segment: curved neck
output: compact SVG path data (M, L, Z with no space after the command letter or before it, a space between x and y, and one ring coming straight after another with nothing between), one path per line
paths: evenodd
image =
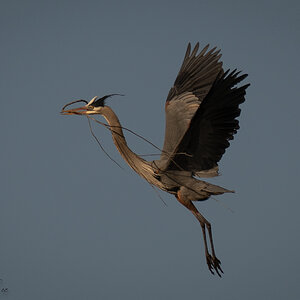
M123 132L122 127L118 118L111 108L107 106L104 106L100 114L105 118L109 125L114 143L121 155L131 168L143 177L149 182L149 176L154 175L154 172L152 168L150 163L145 160L141 158L131 150L128 146L125 138Z

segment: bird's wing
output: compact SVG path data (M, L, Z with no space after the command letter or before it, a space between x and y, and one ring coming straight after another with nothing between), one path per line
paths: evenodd
M247 77L247 74L242 75L235 70L229 73L229 69L224 74L220 74L216 80L194 115L184 136L176 149L176 153L170 162L168 169L173 169L189 171L200 177L209 177L218 175L218 168L217 164L221 158L233 137L239 128L239 122L236 118L240 115L240 110L239 105L244 102L246 90L249 84L240 87L236 87L237 84Z
M189 42L182 65L173 86L170 90L167 98L165 108L166 118L165 137L163 149L160 160L154 162L161 171L167 169L174 156L178 151L178 147L190 126L191 121L193 118L201 103L210 90L215 80L222 70L222 64L219 60L221 56L220 50L216 51L216 47L208 51L209 46L204 47L202 51L198 54L197 53L199 49L199 43L197 43L192 51L190 43Z

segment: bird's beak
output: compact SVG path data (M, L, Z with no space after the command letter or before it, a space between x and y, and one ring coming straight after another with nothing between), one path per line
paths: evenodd
M86 106L82 106L84 107L81 107L73 109L65 110L64 107L60 113L63 115L87 115L87 112L88 110Z

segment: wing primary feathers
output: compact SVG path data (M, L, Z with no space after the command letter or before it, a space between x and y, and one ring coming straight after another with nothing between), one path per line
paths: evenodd
M229 141L234 139L233 138L239 128L239 121L235 118L239 117L241 111L239 105L245 101L246 90L250 84L246 84L240 87L235 86L248 76L235 69L225 71L221 70L215 80L210 90L206 95L192 119L190 125L176 150L173 160L168 167L170 169L178 169L178 166L187 171L191 171L196 174L202 171L207 171L216 168L218 163L225 151L230 145ZM197 82L197 79L205 85L205 79L198 78L193 81ZM177 152L190 154L188 156L176 155ZM208 62L207 69L207 73L210 70ZM217 171L213 174L217 175Z
M198 51L199 47L199 43L198 41L194 48L192 52L191 57L195 57Z
M209 44L207 44L201 51L199 54L199 56L203 56L205 52L206 52L209 47Z
M244 102L245 98L246 90L250 84L237 87L237 84L244 80L248 76L235 69L223 71L222 66L220 50L215 47L209 50L209 45L205 46L198 55L199 46L198 42L191 52L191 45L189 42L184 59L179 72L175 80L174 85L170 90L167 98L166 113L166 125L164 147L159 161L155 161L161 170L184 170L199 174L203 171L212 171L212 176L217 176L218 163L239 128L239 123L237 119L240 115L240 111L239 105ZM185 153L188 155L181 155Z
M190 56L191 47L191 43L188 43L188 45L185 56L184 60L188 57Z
M222 71L222 64L219 60L221 56L220 51L215 47L208 51L209 45L205 46L197 55L199 48L199 44L198 42L192 50L191 44L189 42L184 59L174 83L174 85L170 90L167 98L166 109L166 121L165 140L162 154L160 160L160 169L164 169L164 164L167 167L172 159L172 155L176 153L177 148L189 127L194 115L202 101L208 94L216 79ZM168 152L168 156L164 154Z

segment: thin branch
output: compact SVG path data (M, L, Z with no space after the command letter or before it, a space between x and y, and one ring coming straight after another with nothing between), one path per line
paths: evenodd
M117 166L123 170L125 169L116 161L111 157L103 147L98 139L95 135L92 129L92 128L89 118L86 119L88 119L88 123L89 125L90 131L92 135L95 139L98 144L102 150L107 156L110 160L114 162Z
M227 205L223 202L222 202L216 198L212 196L210 196L210 198L217 202L217 203L221 205L226 209L230 211L231 213L235 213L236 212Z
M140 138L146 142L151 145L155 148L163 153L167 154L167 155L171 160L180 170L185 170L175 162L173 158L171 158L171 155L165 151L161 149L151 142L142 136L127 128L122 126L112 126L103 122L100 121L91 116L87 115L88 118L103 126L109 130L115 133L116 134L120 134L111 129L114 127L120 128L129 132ZM190 156L188 157L192 157L193 156L186 153L183 153L179 152L181 153L177 153L175 154Z
M131 133L140 138L151 145L158 150L162 152L164 151L158 147L154 144L142 136L127 128L122 126L112 126L102 122L92 117L87 115L87 117L93 120L97 123L104 126L110 130L112 130L113 127L117 127L127 131Z
M71 105L79 102L83 102L87 104L89 103L85 100L81 99L79 100L73 101L69 103L66 104L62 109L62 111L67 107Z
M167 208L168 205L167 204L160 195L159 192L154 185L149 183L149 184L153 190L154 190L156 194L164 204Z

